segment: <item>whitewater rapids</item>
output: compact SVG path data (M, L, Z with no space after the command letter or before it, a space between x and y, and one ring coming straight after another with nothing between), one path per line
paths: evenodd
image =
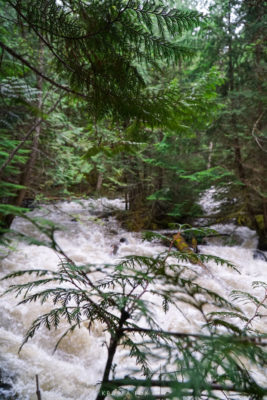
M11 294L0 298L1 313L0 318L0 369L8 373L6 380L12 387L9 391L0 390L0 399L4 398L13 391L20 400L36 400L35 375L38 373L42 400L94 400L97 389L96 385L101 379L106 358L106 347L102 344L109 338L100 324L96 324L91 332L84 326L63 340L57 352L53 355L53 349L58 337L58 332L48 331L44 328L38 331L34 339L29 341L18 355L18 350L24 335L33 319L48 310L48 304L41 307L38 303L16 306L18 300ZM56 234L56 240L67 255L78 264L94 263L98 264L115 263L120 258L131 254L153 256L167 249L161 245L142 240L140 234L127 232L121 228L114 217L99 218L99 213L124 208L122 200L108 200L104 198L97 200L87 200L67 202L60 202L54 205L48 205L30 212L30 216L42 216L63 227ZM239 233L243 243L239 246L223 246L217 243L199 247L202 253L215 255L233 262L239 270L241 275L225 266L219 266L212 262L207 265L215 279L208 275L199 267L198 283L229 298L230 291L237 289L248 292L261 299L264 295L263 289L252 289L252 281L267 281L267 262L253 259L253 251L256 246L255 232L239 227ZM20 241L12 244L13 248L9 255L4 258L0 270L0 277L14 271L35 268L58 270L59 257L50 247L31 245ZM158 321L165 330L183 332L199 331L203 322L195 311L183 305L184 315L172 311L165 315L162 310L158 315ZM27 235L45 239L30 223L17 217L13 223L12 228ZM254 328L266 333L266 318L256 319L252 322ZM129 367L129 359L123 354L118 358L119 372ZM250 304L241 306L248 316L254 315L255 307ZM112 255L112 246L119 243L122 237L128 240L120 244L117 255ZM3 281L1 285L1 293L11 282Z

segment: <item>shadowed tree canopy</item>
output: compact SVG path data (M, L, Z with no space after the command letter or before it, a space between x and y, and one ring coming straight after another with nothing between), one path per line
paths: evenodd
M51 53L51 63L54 69L51 74L41 73L27 56L19 53L4 42L0 42L2 49L19 60L29 68L57 87L86 100L91 111L97 119L111 112L115 115L126 117L137 116L145 120L159 119L164 116L166 110L162 105L162 99L150 93L144 92L146 86L144 70L149 66L157 67L157 61L162 60L167 63L175 62L192 54L192 50L180 44L178 38L183 31L192 28L200 23L201 16L197 11L172 9L162 1L114 0L93 1L75 0L7 0L7 5L10 9L11 14L24 29L30 30L36 37L44 43Z

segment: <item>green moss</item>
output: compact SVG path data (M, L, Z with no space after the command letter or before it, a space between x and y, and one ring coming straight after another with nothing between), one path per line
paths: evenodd
M260 230L264 230L264 218L263 214L259 214L255 216L255 218L257 225L259 229Z

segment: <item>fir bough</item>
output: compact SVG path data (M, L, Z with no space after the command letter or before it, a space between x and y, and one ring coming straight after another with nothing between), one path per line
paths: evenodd
M27 0L22 2L14 0L7 0L8 6L17 13L18 17L45 46L51 55L54 67L59 74L61 80L69 82L69 90L54 78L43 77L71 93L75 94L87 101L90 110L98 120L105 115L113 114L124 118L139 117L146 121L148 114L156 116L152 107L153 97L142 92L146 85L142 70L142 65L150 65L157 69L158 62L163 59L167 62L177 63L178 59L192 57L192 49L180 44L179 39L183 31L191 29L199 25L202 17L197 11L189 10L172 9L160 1L131 1L119 0L92 1L88 2L77 0L73 1L65 0L60 3L54 0ZM3 43L2 47L13 56L34 68L32 64ZM166 110L160 113L162 117L166 114ZM160 107L164 107L163 100Z
M50 300L51 310L35 319L26 334L21 347L36 334L42 326L50 330L59 328L62 322L69 325L55 345L55 350L60 344L61 340L66 340L66 336L85 324L90 328L98 320L110 334L107 352L107 361L96 400L104 400L109 391L113 399L130 398L147 398L156 399L160 397L160 388L164 388L164 398L171 399L208 398L220 399L222 393L227 393L231 396L237 393L245 398L263 399L267 392L254 378L253 368L262 372L266 365L266 335L255 332L249 334L241 329L236 320L248 323L248 317L235 305L213 291L198 284L196 280L197 276L184 262L190 263L189 255L167 251L155 257L129 256L122 260L116 265L94 265L76 266L73 262L62 260L58 271L40 270L38 269L11 273L2 279L18 279L22 276L28 275L34 278L25 283L14 283L5 291L23 297L19 304L25 304L38 301L42 304ZM183 313L183 305L196 310L203 322L203 332L171 332L161 328L154 315L160 307L166 312ZM138 369L125 377L117 377L114 364L114 358L120 346L127 350L129 357L134 358ZM209 313L205 311L208 304ZM217 260L223 264L223 260Z

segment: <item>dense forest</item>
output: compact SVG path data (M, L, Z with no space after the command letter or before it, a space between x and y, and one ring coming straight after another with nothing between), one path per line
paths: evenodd
M169 7L176 4L145 2L93 2L89 5L72 2L60 5L52 1L16 2L1 0L1 7L1 215L2 227L8 227L19 207L27 205L27 200L37 201L97 194L124 195L131 228L136 230L165 225L171 221L185 222L202 214L198 204L200 193L210 187L220 188L224 206L219 219L236 221L257 230L260 238L259 249L267 250L266 236L267 222L266 141L264 104L266 100L264 76L266 67L264 11L265 1L212 1L205 9L205 16L195 11L171 11ZM199 2L182 5L205 7Z
M266 1L262 0L91 0L0 0L0 218L1 244L10 246L14 217L28 218L28 209L65 200L96 198L123 199L125 208L116 212L116 217L124 229L132 232L164 230L174 226L196 226L202 221L200 231L192 231L199 239L206 235L201 230L217 223L232 223L257 231L259 251L267 251L267 144L266 121ZM216 342L187 338L179 349L183 354L183 368L191 368L188 347L197 353L206 346L205 386L189 372L189 384L177 388L170 377L167 387L171 389L170 394L155 395L152 389L153 383L144 355L128 334L122 332L141 329L129 320L132 310L138 310L146 319L149 329L143 329L142 338L147 334L154 346L162 346L171 360L168 334L157 330L133 291L141 285L144 294L148 289L140 282L158 280L164 285L175 284L182 288L181 296L193 297L200 293L219 308L228 307L233 317L242 319L238 311L216 294L195 284L194 290L181 269L174 283L168 260L176 240L158 234L158 239L169 246L168 253L155 259L135 257L119 263L111 285L113 303L104 296L110 271L109 269L98 288L87 276L55 242L52 228L47 234L53 248L64 260L59 271L51 277L51 282L72 282L76 288L67 295L62 292L51 294L54 304L59 300L66 306L71 297L77 303L76 316L63 313L73 330L80 322L77 316L83 303L88 308L88 320L100 320L112 335L108 350L108 360L97 399L102 400L116 388L134 385L135 391L114 393L115 399L158 398L182 399L221 398L216 391L242 393L242 398L263 399L267 391L255 382L245 369L225 354L225 345L229 351L229 341L224 343L213 326L210 331ZM122 337L146 377L151 378L151 392L141 396L136 387L142 386L130 379L109 381L113 358ZM266 360L256 336L250 337L247 329L251 322L247 317L245 328L242 332L225 323L225 328L242 339L240 343L233 340L231 350L263 367ZM201 206L201 198L211 188L220 205L219 210L206 215ZM209 260L206 256L184 253L181 261L203 266ZM90 289L98 305L85 298L83 292L75 292L81 283ZM225 376L212 376L211 369L227 361ZM119 304L127 283L133 278L132 287L122 308ZM32 284L12 288L20 294L37 288ZM36 320L24 342L33 336L43 322ZM47 319L47 327L59 325L55 313ZM169 292L162 290L161 294L166 304L173 301ZM262 301L250 298L256 306L254 318L266 299ZM208 359L216 347L218 352L216 361ZM50 296L44 293L38 297L43 303ZM194 298L190 304L203 311ZM45 274L38 271L35 284ZM142 274L135 268L142 263L144 267ZM117 284L121 288L120 296L114 288ZM216 258L216 263L228 263L222 259ZM190 228L186 237L193 237ZM214 326L223 324L214 319ZM155 378L155 387L162 386Z

